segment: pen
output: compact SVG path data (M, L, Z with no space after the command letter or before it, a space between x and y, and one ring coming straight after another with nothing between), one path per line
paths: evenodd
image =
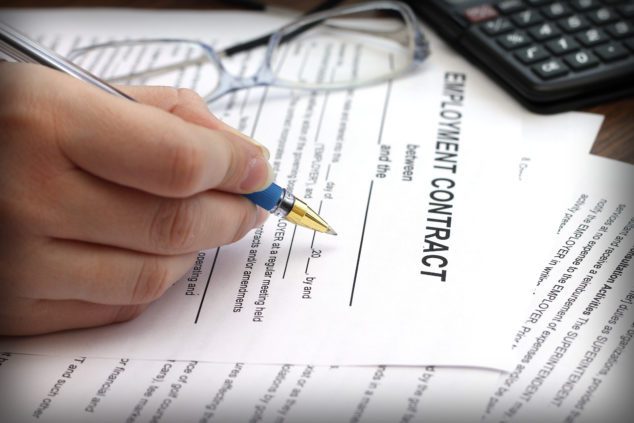
M135 101L136 100L80 67L65 59L56 53L30 39L2 22L0 22L0 50L16 61L41 64L68 74L78 79L93 85L113 95ZM244 195L249 200L268 211L295 224L320 232L336 235L335 230L304 202L296 197L286 189L273 183L263 191Z

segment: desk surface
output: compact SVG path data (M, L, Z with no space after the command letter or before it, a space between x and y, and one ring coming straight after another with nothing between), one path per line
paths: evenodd
M582 110L605 115L604 123L594 144L591 152L598 155L623 161L634 164L634 97L613 101ZM45 0L0 0L0 7L124 7L155 8L188 8L201 9L244 8L243 3L249 3L245 1L227 0L223 1L215 0L200 1L192 0L177 1L173 0ZM300 10L305 10L320 2L303 0L269 0L265 2L274 6ZM355 2L350 0L343 3L350 3Z

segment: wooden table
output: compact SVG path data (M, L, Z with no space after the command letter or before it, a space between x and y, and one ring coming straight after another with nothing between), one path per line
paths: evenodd
M591 152L598 155L623 161L634 164L634 97L630 97L587 108L582 110L604 115L605 119ZM245 9L244 1L218 0L185 0L181 1L171 0L81 0L0 0L0 7L118 7L151 8L209 9ZM318 2L302 0L269 0L265 3L274 6L305 11ZM343 4L356 2L354 0L347 0Z

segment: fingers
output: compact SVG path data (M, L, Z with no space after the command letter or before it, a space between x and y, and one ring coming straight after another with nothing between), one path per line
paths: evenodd
M244 236L248 231L262 223L268 214L243 197L216 191L208 191L181 199L160 197L105 182L99 179L80 172L66 174L50 184L50 189L61 194L56 206L39 222L34 220L32 227L40 225L47 236L54 238L70 239L113 246L155 254L172 255L194 252L234 242Z
M136 317L144 311L147 305L118 306L97 304L87 302L70 300L62 301L35 300L25 299L14 299L8 302L2 301L0 309L0 333L7 336L20 335L36 335L64 330L84 328L99 326L127 321Z
M267 214L236 193L245 193L265 188L272 178L266 150L212 116L199 97L187 90L159 89L130 89L131 94L145 104L115 97L65 75L35 65L8 64L0 66L0 119L5 137L0 147L0 161L4 176L0 182L0 210L2 239L0 251L0 334L34 334L113 323L134 317L149 303L163 294L192 265L195 252L235 241L261 222Z
M231 132L248 140L263 150L265 157L270 159L270 154L266 147L232 127L226 124L209 112L209 108L202 97L192 90L167 87L120 86L119 88L140 102L146 104L165 110L190 122L215 130L222 130Z
M163 86L120 86L119 88L139 102L159 108L180 117L185 120L211 129L217 130L224 129L224 124L211 113L210 113L207 105L202 98L193 90Z
M44 108L30 113L47 114L55 130L55 136L60 149L71 162L85 171L113 182L163 196L184 197L210 189L241 193L252 192L266 188L272 182L272 172L263 150L245 138L228 131L209 128L189 122L162 109L116 97L61 73L33 66L20 78L24 80L21 86L40 93L43 98L34 106ZM59 90L49 90L51 84L59 86Z
M67 137L61 145L65 154L80 167L91 173L114 182L163 196L184 197L210 189L216 189L241 193L261 190L270 184L272 177L269 165L260 148L230 132L208 129L185 121L162 110L121 99L99 92L94 94L93 103L100 102L99 106L81 115L78 127L84 128L83 133L73 137Z
M93 244L61 240L54 240L47 243L46 249L38 261L38 265L23 270L20 283L14 285L11 294L15 297L52 300L80 300L95 303L113 305L132 305L149 303L157 299L191 268L195 261L196 253L171 256L158 256ZM53 280L50 275L56 275Z

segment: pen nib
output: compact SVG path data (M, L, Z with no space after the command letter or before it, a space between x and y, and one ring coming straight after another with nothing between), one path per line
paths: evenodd
M333 228L327 223L313 210L305 203L302 200L295 198L291 211L286 215L286 219L298 225L303 226L318 232L334 235L337 235Z

